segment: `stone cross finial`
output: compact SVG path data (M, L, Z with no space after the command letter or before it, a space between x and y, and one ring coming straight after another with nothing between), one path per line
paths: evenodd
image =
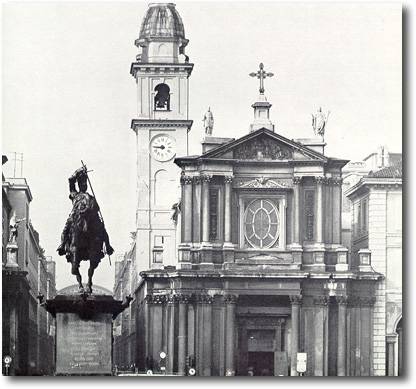
M257 72L253 72L249 74L251 77L255 77L259 79L260 81L260 86L259 90L260 94L264 94L264 80L266 77L270 77L274 76L274 74L269 72L264 71L264 67L263 63L260 63L259 65L259 69Z

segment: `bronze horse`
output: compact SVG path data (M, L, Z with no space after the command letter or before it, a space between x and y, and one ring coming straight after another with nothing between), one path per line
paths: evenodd
M90 265L88 275L87 293L92 293L92 277L101 260L106 254L111 255L114 251L109 242L109 238L100 214L99 207L95 197L87 193L88 186L87 181L88 180L86 168L84 167L79 169L69 178L70 198L73 204L72 210L68 218L61 236L61 243L57 250L59 255L65 255L68 262L71 262L71 273L76 276L80 292L85 293L82 282L82 278L79 269L81 261L90 260ZM79 191L76 190L75 185L77 181Z

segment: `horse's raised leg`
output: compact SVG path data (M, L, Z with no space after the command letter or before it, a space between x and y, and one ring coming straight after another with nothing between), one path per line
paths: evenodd
M77 281L79 286L79 291L82 293L84 293L84 289L82 283L82 279L81 275L79 271L79 264L74 258L72 262L72 264L71 273L76 276Z
M90 266L88 270L88 280L87 291L88 293L92 293L92 278L95 270L98 266L99 262L91 260L90 261Z

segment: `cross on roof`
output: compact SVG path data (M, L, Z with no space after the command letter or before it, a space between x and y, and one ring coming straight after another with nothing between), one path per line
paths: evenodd
M259 90L260 94L264 94L264 82L263 82L266 77L270 77L274 76L274 74L269 72L264 71L264 67L263 63L260 63L259 65L259 69L257 72L253 72L249 74L252 77L257 77L260 81L260 86Z

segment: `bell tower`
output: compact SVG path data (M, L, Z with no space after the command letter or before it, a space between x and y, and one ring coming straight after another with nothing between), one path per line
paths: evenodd
M177 264L177 251L176 247L180 240L174 215L177 204L180 198L180 170L173 162L175 157L188 155L188 134L193 123L189 118L189 80L193 67L185 53L185 48L188 43L181 18L173 3L152 3L149 7L141 25L139 37L135 42L140 51L131 67L130 73L135 78L137 87L137 117L132 120L131 127L136 134L137 154L137 197L136 220L136 265L138 271Z

